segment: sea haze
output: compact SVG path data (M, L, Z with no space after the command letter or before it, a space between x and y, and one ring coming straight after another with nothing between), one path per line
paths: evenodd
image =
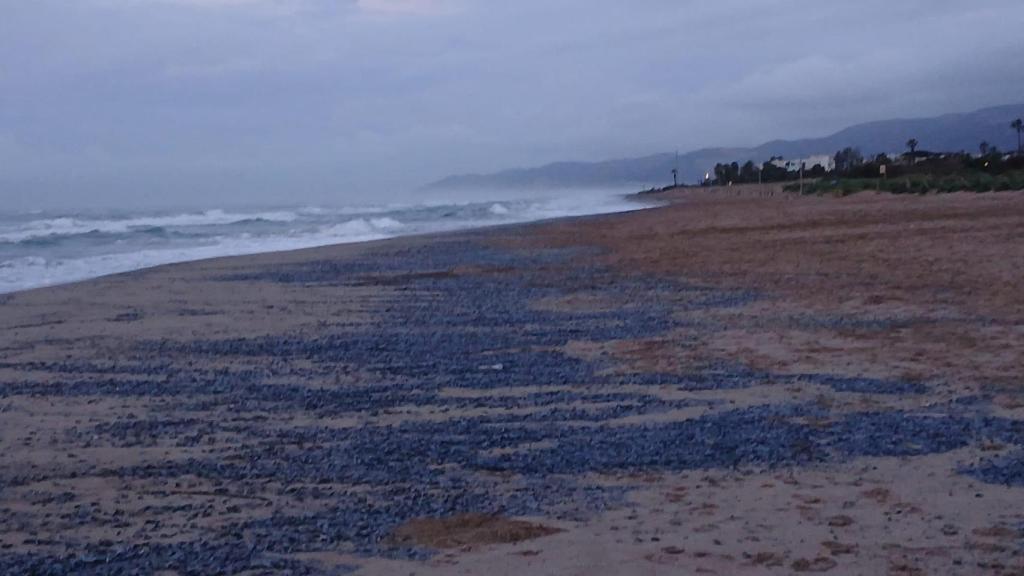
M163 264L223 256L287 250L342 243L361 242L399 236L523 222L562 217L634 210L645 206L620 194L576 192L540 198L458 203L399 204L344 207L311 206L239 209L212 208L199 211L81 212L40 212L0 215L0 293L60 284Z

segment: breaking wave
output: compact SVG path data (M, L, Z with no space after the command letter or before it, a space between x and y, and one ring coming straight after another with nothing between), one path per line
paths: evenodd
M69 282L163 264L223 256L287 250L333 244L369 241L404 235L428 233L569 216L631 210L643 207L618 195L583 194L552 199L355 207L302 206L291 209L245 211L217 209L195 212L100 215L90 214L42 214L0 215L0 293Z

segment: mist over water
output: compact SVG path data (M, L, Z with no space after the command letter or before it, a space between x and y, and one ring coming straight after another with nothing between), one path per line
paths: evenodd
M44 211L0 215L0 293L70 282L158 265L215 257L295 249L342 243L362 242L400 236L515 223L569 216L636 210L645 206L620 194L605 192L576 192L539 198L457 202L452 200L411 204L388 204L341 207L303 206L264 208L210 208L202 210L80 211Z

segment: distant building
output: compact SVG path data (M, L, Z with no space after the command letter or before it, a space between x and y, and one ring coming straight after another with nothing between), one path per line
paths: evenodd
M805 165L805 169L810 169L820 165L826 172L831 172L835 170L835 160L833 156L829 155L814 155L800 161Z
M805 170L811 170L816 166L820 166L827 172L831 172L835 170L835 158L829 155L815 155L801 159L787 160L780 158L773 158L770 163L779 168L787 170L789 172L798 172L802 164Z

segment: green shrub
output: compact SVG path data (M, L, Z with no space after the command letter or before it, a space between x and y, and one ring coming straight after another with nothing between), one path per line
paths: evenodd
M906 194L912 191L909 182L904 179L891 182L889 190L894 194Z
M939 191L945 193L951 193L963 191L968 188L968 183L961 177L953 176L942 179L938 187Z
M991 175L980 173L973 176L970 183L970 190L980 193L988 192L993 190L994 179Z
M825 178L812 182L805 182L804 195L817 195L832 194L847 196L867 190L878 190L895 194L911 194L950 193L965 191L971 191L982 193L995 190L1002 191L1024 191L1024 171L1015 171L996 176L982 172L963 172L951 174L916 174L890 179L862 178ZM800 188L799 183L792 182L785 185L784 190L788 192L798 192Z

